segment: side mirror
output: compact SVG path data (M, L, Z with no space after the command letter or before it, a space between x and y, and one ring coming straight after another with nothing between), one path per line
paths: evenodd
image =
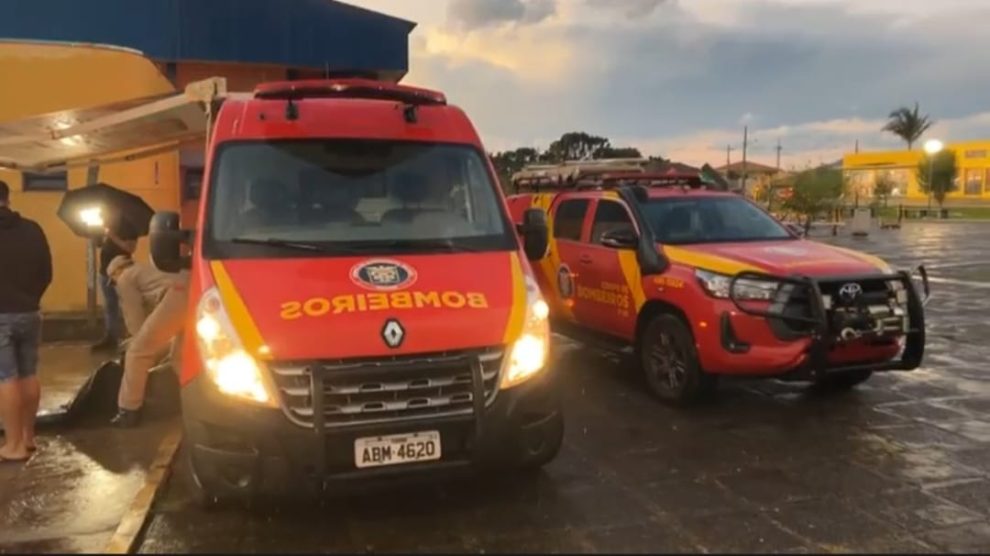
M799 237L805 237L805 231L803 227L799 225L790 222L786 222L785 226L790 232Z
M633 229L627 228L616 228L603 233L600 239L602 245L608 247L619 249L633 249L637 247L639 243L639 238Z
M174 212L159 212L154 215L149 226L149 237L151 258L154 265L163 272L176 273L188 267L188 259L181 254L182 245L187 234L179 229L180 216Z
M538 208L529 208L523 214L523 220L518 229L522 237L524 245L524 250L528 259L532 261L540 260L545 256L549 243L549 232L546 213L542 210Z

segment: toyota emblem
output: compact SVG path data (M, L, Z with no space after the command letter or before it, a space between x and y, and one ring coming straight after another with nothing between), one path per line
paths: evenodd
M863 292L861 284L856 283L847 283L842 285L839 291L839 295L842 300L846 302L851 302L857 299Z

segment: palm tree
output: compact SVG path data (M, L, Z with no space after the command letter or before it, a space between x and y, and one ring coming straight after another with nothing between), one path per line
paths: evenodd
M907 107L902 107L890 113L888 122L883 129L896 135L906 141L909 150L913 149L913 145L935 122L930 119L928 115L920 115L918 102L916 102L913 110Z

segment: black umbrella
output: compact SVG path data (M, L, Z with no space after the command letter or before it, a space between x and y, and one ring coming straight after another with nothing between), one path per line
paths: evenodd
M109 223L113 216L117 216L122 222L127 225L140 237L148 234L150 221L155 212L143 199L136 195L104 183L98 183L67 192L64 196L57 212L60 219L67 224L76 235L88 238L103 236L104 223Z

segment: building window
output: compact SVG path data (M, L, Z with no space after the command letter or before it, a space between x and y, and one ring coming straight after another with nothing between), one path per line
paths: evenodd
M204 176L204 172L203 168L187 167L182 170L182 201L192 201L200 199L202 184Z
M980 195L983 188L983 171L979 169L969 169L965 171L965 186L964 193L967 195Z
M42 173L26 172L23 173L23 190L26 192L39 191L68 191L68 179L67 172L63 171L61 172Z
M977 150L966 150L964 153L964 158L971 159L986 158L988 153L987 149L981 149Z

